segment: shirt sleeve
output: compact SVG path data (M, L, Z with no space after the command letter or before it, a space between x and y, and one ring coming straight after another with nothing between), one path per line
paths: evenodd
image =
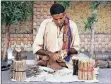
M76 23L75 23L72 21L70 21L70 24L72 36L71 48L73 48L77 50L78 52L80 49L80 39L77 26Z
M45 27L47 23L49 20L44 20L41 24L36 35L35 40L34 38L33 49L33 54L34 54L39 50L43 48L43 40L45 29Z

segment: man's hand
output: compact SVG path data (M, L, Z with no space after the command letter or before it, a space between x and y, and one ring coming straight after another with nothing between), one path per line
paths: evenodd
M58 53L54 53L53 59L56 60L60 60L61 58L61 57Z
M49 57L54 60L57 61L55 60L60 60L61 58L61 56L57 53L52 53L52 55L51 53Z

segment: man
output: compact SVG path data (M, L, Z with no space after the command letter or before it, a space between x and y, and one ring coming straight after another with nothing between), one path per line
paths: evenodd
M65 12L65 10L63 6L59 4L53 4L50 9L50 12L52 17L51 19L47 19L42 22L39 29L35 39L34 41L33 48L33 52L36 56L37 55L38 60L37 63L39 65L41 65L49 67L55 70L60 69L63 67L67 67L70 68L70 65L72 69L72 61L71 59L73 55L74 57L74 54L78 54L80 46L80 41L77 27L75 23L68 18Z

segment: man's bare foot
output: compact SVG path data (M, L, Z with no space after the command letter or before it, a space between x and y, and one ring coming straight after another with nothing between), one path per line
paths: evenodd
M63 62L58 62L58 64L62 67L66 67L67 68L66 64Z
M43 60L39 60L37 64L37 65L42 66L47 66L47 61Z
M57 62L51 62L53 63L48 63L48 65L46 65L54 70L58 70L62 68Z

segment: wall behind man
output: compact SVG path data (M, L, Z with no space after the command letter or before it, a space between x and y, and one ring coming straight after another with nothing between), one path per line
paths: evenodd
M21 26L21 24L16 25L12 25L10 29L10 40L9 47L13 48L16 43L18 47L22 46L25 47L25 50L32 50L32 47L33 41L39 28L40 24L43 20L47 18L51 18L49 9L54 2L52 1L35 1L33 7L33 20L31 20L24 22ZM98 11L98 22L96 23L95 32L95 40L94 45L95 51L101 51L99 50L106 51L111 51L111 33L111 2L107 4L100 5ZM67 14L70 18L72 20L75 22L76 22L77 26L78 27L81 41L81 50L89 51L90 47L90 36L89 31L85 31L84 28L84 22L89 15L90 17L91 13L89 9L90 3L91 2L85 1L72 1L72 6L67 9L66 12ZM4 36L2 33L2 48L3 50Z
M67 14L70 18L71 19L76 22L77 25L79 30L79 33L88 33L88 31L85 31L84 26L84 21L86 21L87 17L90 16L91 16L91 10L89 9L90 5L91 2L87 1L72 1L72 3L71 7L69 7L66 11ZM98 22L96 24L95 29L95 33L111 33L111 2L107 2L109 3L103 3L99 5L98 10L98 14L97 19L98 17Z
M104 4L99 6L98 13L98 22L96 24L95 31L95 35L94 50L97 51L111 51L111 42L110 44L111 38L110 40L111 36L111 23L110 25L111 21L111 3L107 3L109 4ZM91 11L89 10L90 4L90 2L86 1L72 1L72 6L67 9L66 12L67 14L70 18L72 20L75 22L76 22L79 32L81 41L81 50L88 51L89 51L90 47L90 36L89 31L85 31L84 26L84 21L86 21L87 17L91 15ZM33 39L34 39L41 22L45 19L48 18L50 18L50 14L49 12L50 6L55 2L51 1L37 1L36 3L35 1L34 8L33 25Z

